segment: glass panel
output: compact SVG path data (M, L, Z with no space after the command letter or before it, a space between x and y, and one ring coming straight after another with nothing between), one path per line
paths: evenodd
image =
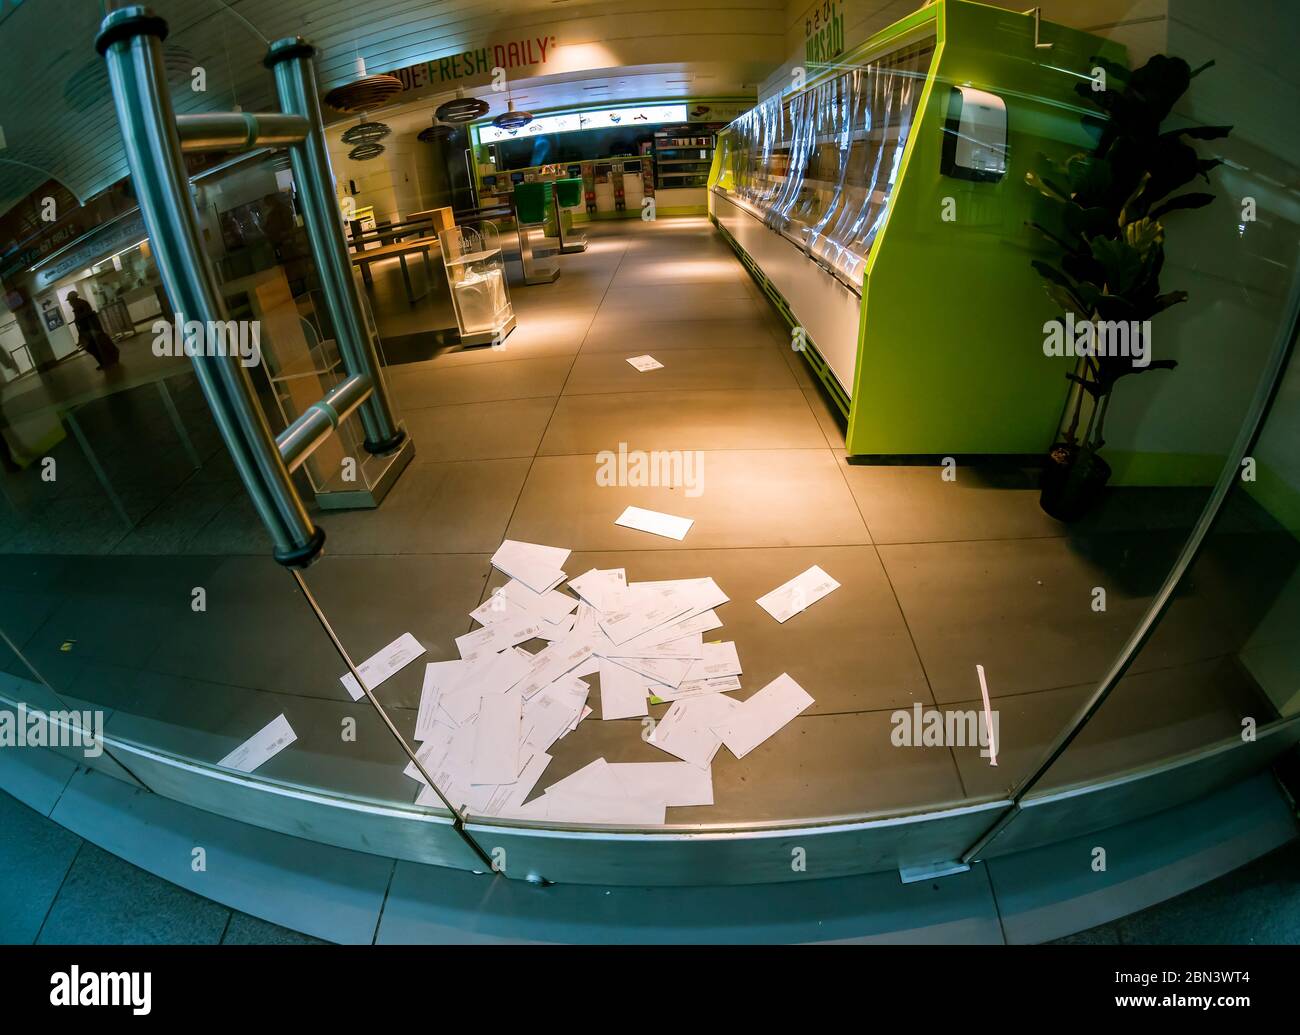
M1300 543L1300 475L1294 448L1300 404L1300 364L1293 355L1255 447L1230 491L1217 520L1155 632L1092 720L1035 788L1044 792L1157 762L1215 744L1251 742L1265 725L1300 715ZM1142 539L1160 544L1167 556L1176 546L1175 534L1146 531Z
M376 265L367 318L403 341L389 374L421 452L377 509L328 510L330 493L384 488L353 421L301 470L298 485L330 539L305 584L358 666L396 642L389 676L372 684L384 714L348 693L343 662L292 577L277 566L185 356L153 345L170 311L136 212L93 39L101 10L49 0L73 60L61 89L36 96L9 82L1 111L5 313L0 319L0 489L0 625L21 653L3 660L8 689L47 703L86 701L105 711L110 736L213 766L281 715L297 740L255 769L255 778L414 807L440 808L384 722L386 716L456 800L478 815L499 815L507 783L464 778L484 673L444 700L470 649L457 638L494 624L506 577L489 560L525 510L556 548L573 529L608 531L623 502L649 503L664 486L619 486L583 512L598 451L627 444L614 420L632 412L691 449L710 442L710 518L736 538L762 524L768 541L753 547L615 549L596 535L564 562L568 575L623 567L632 583L718 576L745 668L744 701L787 667L816 695L843 692L847 708L818 710L824 740L781 736L770 754L719 763L719 806L675 806L667 827L801 823L836 816L889 816L1000 797L1034 767L1142 618L1206 500L1282 320L1295 262L1296 222L1286 184L1298 182L1292 139L1270 122L1270 93L1207 71L1174 116L1204 124L1241 117L1231 137L1205 148L1227 161L1209 170L1217 209L1171 214L1163 291L1189 291L1188 304L1158 318L1154 349L1181 367L1124 378L1098 434L1115 475L1086 517L1059 523L1040 510L1038 473L1012 462L928 468L842 465L834 420L818 426L772 345L752 365L795 398L781 449L743 450L762 431L751 402L685 430L646 391L597 393L611 423L555 453L540 444L580 378L624 347L638 353L671 332L705 343L772 331L721 240L701 219L593 229L589 252L566 261L562 288L530 287L513 294L522 323L504 354L447 348L450 307L433 262L434 304L412 299L393 258ZM1251 481L1241 483L1168 617L1114 697L1052 775L1053 784L1091 779L1235 735L1245 717L1264 721L1294 712L1294 497L1295 377L1276 402ZM937 56L933 38L901 45L793 96L760 103L722 135L723 190L854 283L876 244L909 139L937 151L938 127L918 122L920 89ZM207 246L235 319L260 329L252 382L277 432L341 377L336 338L305 243L295 185L277 153L257 153L234 161L194 160L194 192ZM223 3L159 3L173 30L167 45L171 87L183 112L272 108L265 38ZM519 707L521 742L551 757L530 797L595 761L667 761L626 722L558 723L602 703L601 671L562 666ZM752 602L807 565L853 553L857 574L799 624L775 626ZM962 721L962 740L908 768L891 732L910 705ZM576 600L532 635L484 660L523 663L598 619ZM1085 135L1081 110L1060 103L1080 73L1052 67L1054 121L1025 136L1064 148ZM931 249L922 272L935 274L956 253L927 220L901 240ZM1034 55L1022 16L963 4L971 18L1018 18L1007 79ZM988 220L991 245L1035 254L1020 226ZM998 766L982 741L981 670L988 677ZM944 48L986 59L993 45L953 36ZM850 515L829 537L809 530L823 510ZM26 5L5 19L15 29L38 5Z
M287 571L277 564L186 356L129 180L104 65L93 46L104 8L78 0L56 0L5 14L7 40L44 39L57 21L66 75L59 89L33 92L17 73L7 75L0 103L4 311L0 390L0 627L19 653L0 642L5 689L48 707L64 702L103 713L108 737L210 766L255 767L253 778L387 802L410 801L404 753L369 703L352 701L340 680L345 667ZM235 326L233 339L267 419L276 433L341 379L338 351L283 151L188 158L201 230ZM178 113L275 110L273 79L262 63L269 41L219 0L160 0L151 7L170 24L163 57ZM379 461L364 450L354 417L294 477L315 512L330 493L365 491L377 481ZM296 738L272 757L239 762L230 753L278 721ZM352 587L322 582L319 595L328 606L357 615Z

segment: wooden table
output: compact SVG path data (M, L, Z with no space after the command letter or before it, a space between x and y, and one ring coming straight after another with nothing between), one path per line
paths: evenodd
M409 223L384 225L368 233L348 236L347 240L350 247L354 247L380 241L396 241L404 237L413 236L418 236L422 233L431 233L433 229L432 224L428 221L409 221Z
M432 236L409 241L393 243L380 248L361 251L351 256L352 265L361 268L363 279L367 284L373 284L369 267L373 262L396 257L400 261L408 302L414 304L421 296L414 295L405 256L418 252L422 254L426 271L426 282L430 284L432 279L428 253L431 248L438 246L438 237Z

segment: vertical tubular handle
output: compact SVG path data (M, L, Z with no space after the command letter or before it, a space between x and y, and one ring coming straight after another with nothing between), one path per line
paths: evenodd
M104 20L95 46L105 60L125 150L140 208L167 295L183 319L198 321L205 327L204 344L211 343L215 326L229 327L229 319L214 271L205 252L182 155L176 121L164 74L161 43L167 32L166 23L143 6L130 6L110 13ZM314 525L295 489L255 394L249 374L236 354L205 354L191 356L195 373L241 479L272 540L277 561L291 567L306 567L320 554L325 534Z
M369 376L374 390L360 410L366 451L378 455L390 454L404 442L405 432L399 427L380 371L377 350L363 315L361 299L354 278L334 190L312 57L316 50L299 36L274 41L263 63L273 71L282 113L304 117L309 125L306 139L290 147L290 158L310 245L320 274L327 305L335 330L339 351L349 374Z

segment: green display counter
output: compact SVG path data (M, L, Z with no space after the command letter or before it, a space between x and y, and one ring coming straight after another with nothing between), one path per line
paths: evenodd
M1001 9L957 0L940 0L876 35L798 91L764 101L721 132L709 183L710 214L791 326L791 346L802 351L847 417L847 452L863 456L1041 455L1050 447L1065 401L1072 360L1044 354L1044 323L1059 316L1030 261L1044 253L1042 240L1024 225L1037 217L1038 196L1024 181L1045 155L1058 159L1090 145L1075 84L1089 79L1096 55L1123 62L1123 50L1092 35Z

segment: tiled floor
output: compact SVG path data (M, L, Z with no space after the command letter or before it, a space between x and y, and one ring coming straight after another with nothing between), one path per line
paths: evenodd
M702 218L595 225L587 253L568 256L554 285L511 287L520 325L500 349L440 351L427 332L450 321L442 294L408 307L393 271L378 270L371 302L393 358L387 377L417 446L416 459L378 511L320 513L328 554L306 577L357 661L409 629L436 659L455 657L453 638L472 627L466 615L490 590L489 557L504 536L572 548L571 575L593 566L624 566L633 580L713 575L732 598L719 612L745 666L743 698L786 670L814 696L817 705L741 762L723 754L715 766L716 806L670 811L670 821L720 823L904 810L998 796L1030 768L1079 707L1143 615L1205 499L1202 490L1117 490L1089 519L1067 528L1041 512L1031 471L965 466L948 482L937 468L848 464L840 419L789 342L788 331L722 240ZM0 530L0 625L57 690L112 707L111 730L213 761L283 710L302 739L263 768L266 776L405 802L415 795L398 750L368 711L341 698L340 662L286 574L273 566L258 520L232 473L190 376L169 380L200 467L176 439L158 390L148 383L81 407L95 455L118 499L119 513L74 439L57 446L61 477L48 485L31 471L5 478ZM1245 499L1236 499L1166 620L1089 730L1048 775L1057 785L1122 770L1238 734L1243 715L1266 721L1269 709L1234 658L1299 562L1296 545ZM979 708L975 664L986 667L1005 745L997 769L972 749L896 748L891 712L914 705ZM699 479L679 486L601 487L595 476L601 453L619 450L696 451ZM560 743L542 786L595 758L660 759L631 722L602 722L597 715ZM844 587L778 627L753 601L816 562ZM613 525L628 503L695 518L682 543ZM385 682L378 694L400 728L410 729L420 690L420 665ZM624 360L648 351L665 367L641 374ZM351 715L364 735L344 742L337 729ZM206 590L206 610L190 607L195 587Z
M0 944L309 944L316 939L229 909L138 868L84 840L12 798L0 792L0 874Z

